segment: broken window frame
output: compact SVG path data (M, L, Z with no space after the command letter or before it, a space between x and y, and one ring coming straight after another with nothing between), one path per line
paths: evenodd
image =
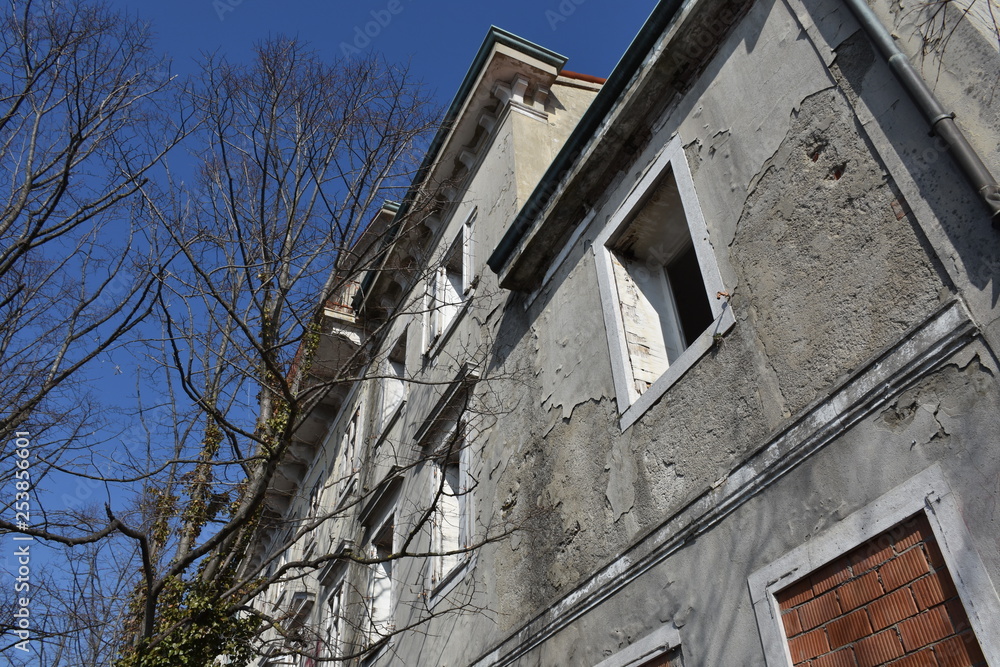
M721 336L733 326L735 320L726 298L726 291L686 161L680 138L675 134L653 161L597 236L593 244L604 318L620 415L620 427L624 431L642 416L696 361L713 347ZM615 265L621 263L619 242L642 211L664 179L672 176L677 186L677 193L682 209L680 218L685 221L710 309L712 319L704 330L688 336L689 344L679 344L674 334L675 356L641 394L636 386L636 375L628 345L629 330L644 326L642 322L626 325L623 319L619 287L621 272ZM662 262L654 262L650 267L666 269L675 256L664 256ZM676 313L666 313L656 310L659 321L677 318ZM665 300L672 309L673 293Z

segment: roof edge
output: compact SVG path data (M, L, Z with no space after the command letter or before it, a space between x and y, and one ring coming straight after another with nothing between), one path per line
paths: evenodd
M525 237L534 227L538 217L545 210L559 183L572 168L586 146L595 135L601 124L614 107L619 98L629 86L650 52L683 5L683 0L663 0L657 4L591 104L523 206L487 261L488 266L494 273L503 278Z
M568 58L496 26L491 25L473 61L465 75L418 169L415 177L396 211L396 217L384 240L383 247L387 247L395 238L398 233L400 225L417 193L419 185L424 181L434 164L460 111L474 88L480 73L486 65L491 52L496 44L506 45L555 68L560 73ZM352 308L359 311L375 279L375 272L368 272L362 281L359 289L352 302Z

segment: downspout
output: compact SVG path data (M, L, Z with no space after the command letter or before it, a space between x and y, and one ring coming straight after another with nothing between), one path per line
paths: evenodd
M895 43L878 18L864 0L845 0L866 33L886 59L892 71L916 104L930 125L931 133L940 136L946 143L952 156L958 164L966 178L979 194L990 210L994 228L1000 230L1000 187L955 122L953 113L946 112L927 84Z

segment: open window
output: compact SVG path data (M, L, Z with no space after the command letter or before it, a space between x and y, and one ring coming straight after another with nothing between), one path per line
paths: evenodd
M339 507L353 491L357 481L358 465L357 459L358 453L358 444L361 437L360 427L361 429L360 409L356 409L348 426L342 437L340 450L338 455L337 476L336 482L337 490L337 506Z
M676 136L653 162L593 244L599 272L599 282L623 429L630 425L676 381L735 321L724 298L725 291L679 140Z
M473 225L477 212L473 210L443 257L441 263L428 278L427 295L427 335L426 348L430 352L446 338L456 320L467 304L473 293L476 284L473 246Z
M380 382L377 418L377 432L381 434L392 425L405 401L406 391L406 360L407 336L405 331L391 348L384 363Z
M391 558L395 551L395 531L394 515L390 516L378 527L369 544L369 558L378 560L370 566L370 576L368 594L368 646L374 645L391 634L394 630L393 617L394 598L393 565Z
M429 554L425 571L425 587L429 603L432 607L459 584L475 567L475 552L470 549L475 542L474 497L476 486L474 464L477 460L479 434L473 422L475 411L471 408L474 384L479 377L467 366L459 371L458 375L439 399L415 435L424 462L420 470L427 487L427 501L430 512Z
M328 562L319 577L321 594L318 635L318 643L316 654L320 659L319 664L326 664L349 653L346 646L348 626L347 611L347 560L334 559ZM334 552L338 555L344 554L353 547L349 542L343 541Z
M470 546L471 520L471 487L468 469L468 453L463 433L463 425L459 423L451 426L442 447L438 453L432 476L432 500L434 504L432 520L432 549L435 554L430 565L430 586L432 591L448 581L468 559L469 554L460 552Z
M321 634L321 644L319 654L323 659L334 659L340 657L343 653L343 644L345 636L345 594L344 583L341 579L328 592L322 609Z

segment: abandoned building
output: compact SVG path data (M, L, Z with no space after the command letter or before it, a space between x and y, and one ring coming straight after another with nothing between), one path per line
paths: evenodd
M362 381L337 387L299 432L298 456L278 477L268 503L276 517L246 560L269 568L324 555L323 565L273 586L259 604L288 623L260 664L475 665L642 667L1000 665L1000 392L996 351L1000 348L1000 192L992 175L1000 171L1000 46L987 0L935 3L850 0L663 0L606 81L566 71L565 58L501 30L489 30L405 201L386 205L371 225L383 236L374 269L359 276L329 308L316 368L336 369L375 331Z

